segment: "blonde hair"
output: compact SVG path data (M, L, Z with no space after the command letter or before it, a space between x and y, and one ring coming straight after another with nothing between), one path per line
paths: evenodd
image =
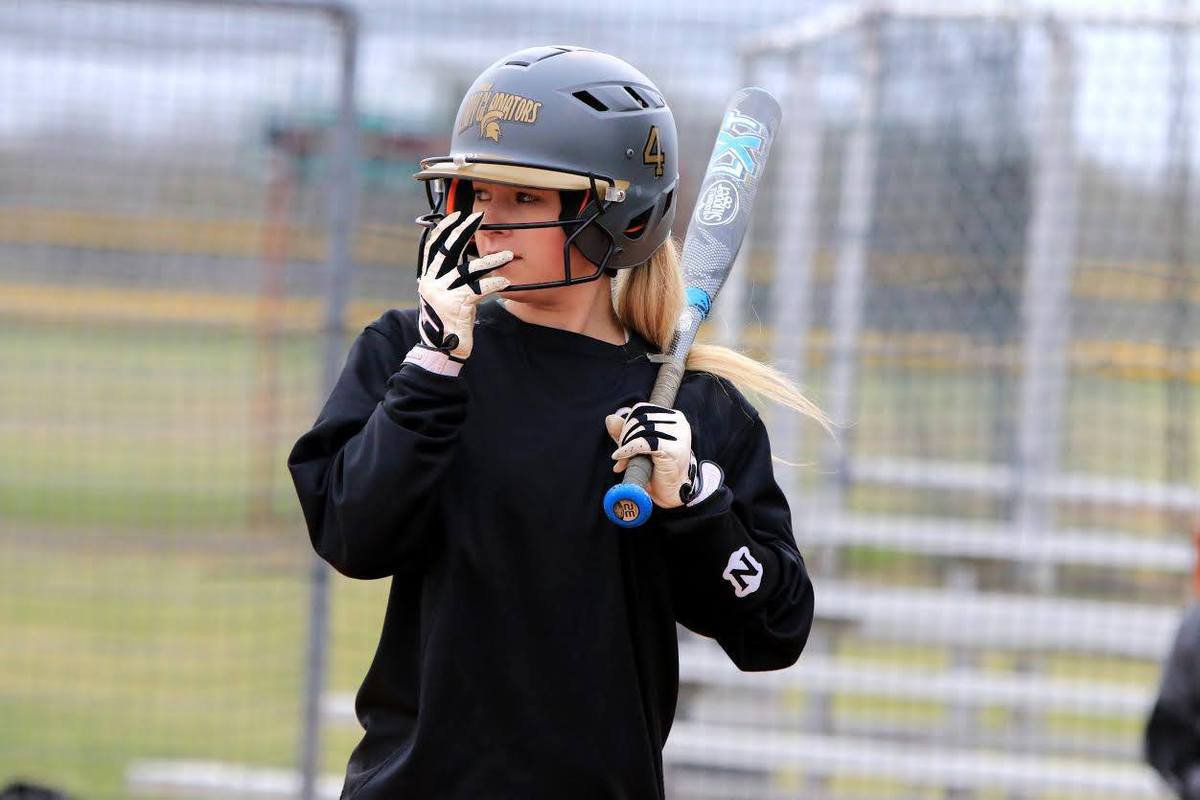
M685 305L685 289L681 270L678 246L673 238L669 238L653 254L646 264L619 272L614 293L614 307L620 322L640 335L663 352L669 347L680 314ZM723 346L695 343L686 360L686 370L708 373L731 382L741 391L759 395L807 416L832 433L831 421L822 410L804 395L799 387L779 369Z

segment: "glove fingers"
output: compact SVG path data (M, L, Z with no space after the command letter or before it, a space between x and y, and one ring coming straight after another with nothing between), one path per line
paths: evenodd
M646 402L637 404L633 410L647 412L672 414L677 413L675 409L664 407Z
M433 261L430 266L436 278L440 279L458 268L463 252L482 221L482 212L477 212L468 216L450 228L443 238L436 241L433 247Z
M449 229L456 225L462 219L463 212L459 211L454 211L442 218L433 229L431 235L436 238Z
M673 426L677 424L678 412L646 403L639 403L633 407L621 435L620 443L624 444L629 442L635 436L642 436L652 433L660 438L674 440L673 436L663 433L667 426Z
M512 252L507 250L497 252L471 261L468 268L469 274L473 277L480 277L502 266L512 260L513 256Z
M512 282L508 279L503 277L487 278L479 283L480 288L477 296L478 300L482 300L490 295L503 290L507 288Z
M615 443L620 444L620 436L630 411L629 407L624 407L605 417L605 425L608 433Z
M485 257L478 258L470 262L465 271L460 269L459 276L448 284L447 289L453 290L465 285L471 285L472 289L478 291L476 287L479 279L502 267L512 259L512 253L508 251L501 251Z
M628 425L622 432L619 444L628 445L637 440L646 440L651 450L658 450L662 441L678 441L677 437L665 432L663 428L663 423L658 423L652 430L635 421L632 425Z
M673 455L660 446L653 446L648 439L640 437L618 448L611 456L616 459L630 458L637 455L647 455L653 459L656 465L661 462L665 464L674 460ZM669 438L660 436L659 438Z
M646 438L639 437L624 444L611 454L613 459L626 459L639 454L650 454L655 452Z
M483 212L475 212L462 219L462 221L454 227L453 237L455 246L461 251L482 223Z
M444 248L445 243L450 234L450 230L458 221L461 216L461 212L455 211L442 219L431 231L427 231L422 239L421 262L423 269L423 274L428 273L433 256L440 248Z

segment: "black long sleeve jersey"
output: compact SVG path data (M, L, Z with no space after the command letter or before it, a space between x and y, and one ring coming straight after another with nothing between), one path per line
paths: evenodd
M707 374L687 373L676 404L692 425L694 454L723 468L725 485L693 507L655 511L644 527L625 531L602 513L602 495L620 478L612 472L614 444L604 428L605 415L647 398L657 371L646 342L635 334L625 346L523 321L492 300L479 308L471 357L458 377L440 375L403 360L418 339L416 311L389 311L362 332L315 426L298 440L288 461L315 551L341 573L360 579L392 578L389 600L376 654L357 696L357 713L366 733L349 760L342 798L663 798L662 751L673 718L678 687L677 622L717 641L742 670L770 670L792 665L805 644L813 616L813 589L790 529L789 508L773 476L767 433L757 413L730 383Z

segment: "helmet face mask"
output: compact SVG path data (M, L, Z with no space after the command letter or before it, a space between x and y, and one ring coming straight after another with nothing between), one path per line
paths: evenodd
M477 230L519 230L560 227L567 233L562 249L563 280L510 286L504 292L528 291L587 283L599 279L605 272L607 264L618 248L608 235L610 246L599 263L592 262L597 269L584 277L572 276L570 251L578 236L605 212L610 203L605 201L596 202L590 199L597 195L587 189L579 209L572 216L568 216L565 207L557 220L516 223L491 223L480 225ZM417 218L415 222L423 228L417 252L423 252L428 233L449 214L458 211L468 214L472 212L473 196L473 181L461 178L434 178L423 181L431 211ZM473 240L464 252L469 257L477 257L479 252ZM564 196L566 190L559 190L560 197Z
M430 229L449 213L472 210L471 181L558 191L564 203L558 220L482 225L479 230L513 230L562 226L565 232L562 281L510 286L506 292L574 285L644 263L669 235L674 216L673 195L678 182L675 120L657 88L646 77L622 60L581 47L532 47L498 60L478 77L461 104L451 138L450 155L424 159L415 178L425 182L430 212L416 220L423 228L422 245ZM581 278L571 275L571 247L597 268Z

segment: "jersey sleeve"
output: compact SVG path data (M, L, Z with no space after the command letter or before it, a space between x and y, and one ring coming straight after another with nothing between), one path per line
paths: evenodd
M1161 686L1146 726L1144 743L1146 759L1171 787L1177 796L1186 800L1200 800L1200 673L1197 668L1200 657L1200 607L1192 607L1181 624L1170 654L1164 665Z
M795 662L806 643L813 619L814 592L806 567L792 535L790 513L786 498L774 479L768 434L757 413L753 413L713 459L724 473L723 485L695 506L656 511L666 538L667 557L677 620L693 631L715 639L740 669L750 671L781 669Z
M343 575L366 579L383 577L414 569L437 531L435 492L448 467L467 408L468 391L461 378L436 374L403 359L417 336L394 311L360 333L331 394L311 430L299 437L287 460L314 550Z

